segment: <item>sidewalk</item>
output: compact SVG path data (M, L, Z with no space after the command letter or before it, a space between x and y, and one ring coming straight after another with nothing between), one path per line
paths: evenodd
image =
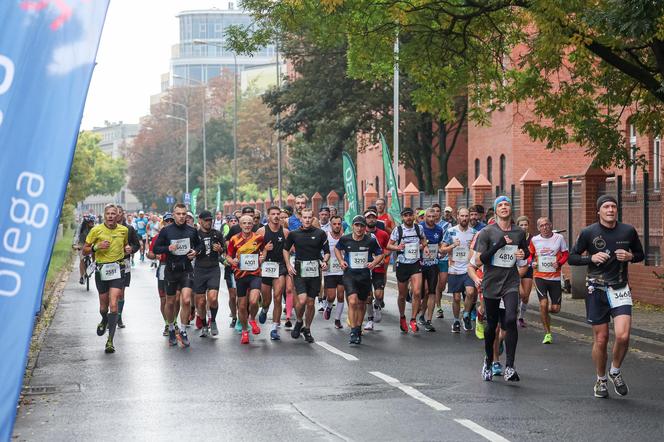
M642 305L633 306L631 335L652 340L664 344L664 311L658 311ZM554 321L557 317L562 318L576 322L580 325L590 327L587 323L585 317L585 304L583 299L572 299L571 294L563 293L563 299L560 313L551 316ZM533 288L529 301L529 307L527 311L528 319L539 323L539 303L535 289ZM397 289L397 282L393 272L388 272L387 279L387 283L392 289ZM452 297L451 295L444 292L444 296Z

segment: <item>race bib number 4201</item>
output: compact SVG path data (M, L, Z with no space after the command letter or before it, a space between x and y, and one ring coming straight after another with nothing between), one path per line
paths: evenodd
M245 271L254 271L258 269L258 254L241 254L240 257L240 270Z
M189 238L185 238L183 239L171 240L171 245L175 245L176 248L172 252L173 255L186 255L191 249L190 243L190 239Z
M518 249L516 245L506 245L498 250L493 257L493 261L492 264L497 267L510 268L514 266L516 262L516 253Z
M611 308L615 308L623 306L632 306L632 300L631 291L629 285L625 285L624 287L618 289L610 288L610 286L607 290L607 297Z

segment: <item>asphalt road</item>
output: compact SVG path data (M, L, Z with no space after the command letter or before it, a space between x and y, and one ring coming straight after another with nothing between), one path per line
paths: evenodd
M664 433L664 362L631 352L622 369L631 394L620 399L612 390L610 400L593 398L594 373L588 340L556 334L553 346L541 345L542 331L534 327L520 329L516 365L522 382L507 384L501 377L491 382L481 381L482 344L472 333L450 334L450 319L434 320L438 332L402 335L398 328L394 290L387 290L385 316L374 332L366 332L361 347L348 345L348 329L337 330L318 313L312 328L315 344L292 340L284 331L280 342L269 341L269 322L247 347L239 344L239 336L228 327L227 293L223 292L219 317L221 333L217 338L201 338L190 328L191 348L169 347L162 333L154 273L147 263L135 267L123 317L128 327L115 333L116 354L108 355L103 352L105 340L94 333L99 318L96 292L80 288L75 274L70 278L38 360L31 383L33 390L18 413L13 439L35 441L76 440L189 440L203 438L211 440L443 440L447 441L512 440L558 441L563 440L662 440Z

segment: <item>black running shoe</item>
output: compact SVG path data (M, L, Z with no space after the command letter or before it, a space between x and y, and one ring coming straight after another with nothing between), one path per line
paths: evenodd
M79 282L80 285L84 285L84 278L82 277L80 277Z
M504 372L504 379L507 381L516 382L520 381L520 379L516 371L513 367L506 366Z
M96 331L98 336L102 336L105 334L107 327L107 322L102 320L97 326L97 327Z
M113 344L113 340L110 338L108 338L108 339L105 346L105 353L109 354L115 352L115 349Z
M435 332L436 330L432 324L431 321L427 320L424 325L424 327L425 331L430 332Z
M118 323L117 324L118 328L124 329L127 326L123 323L121 315L118 319Z
M232 318L231 322L230 323L229 328L235 328L235 327L237 323L237 318Z
M174 330L169 330L169 335L168 333L169 339L169 345L172 346L176 346L178 342L177 339L175 330L173 329Z
M628 394L629 390L626 384L623 379L622 375L620 372L614 375L609 372L609 377L613 383L615 392L620 396L624 396Z
M493 375L493 373L491 367L491 362L489 361L485 358L483 365L482 372L482 379L485 381L492 381Z
M287 320L284 325L285 330L286 329L288 329L292 328L292 322L289 320Z
M455 320L454 324L453 322L452 332L455 333L460 333L460 329L461 327L459 322Z
M293 339L297 339L300 337L300 333L303 327L303 322L299 321L296 321L295 325L292 331L291 332L291 336Z
M472 329L472 325L471 321L470 316L464 316L463 318L463 322L464 330L467 331L471 331Z
M303 326L302 331L303 336L304 334L304 340L308 343L312 343L314 342L314 338L313 338L309 329L310 328L304 328Z

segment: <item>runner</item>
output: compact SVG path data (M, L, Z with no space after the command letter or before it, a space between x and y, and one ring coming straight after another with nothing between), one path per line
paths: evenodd
M329 321L331 314L333 305L336 298L335 321L335 328L342 329L341 318L344 308L344 293L343 276L344 272L336 255L331 253L329 268L323 273L324 281L324 285L327 301L327 305L323 315L324 319ZM326 233L328 239L329 247L332 251L343 234L342 225L342 218L336 215L330 218L330 230Z
M610 195L601 195L597 201L599 221L583 229L569 256L569 265L587 265L587 283L588 293L586 300L587 321L593 326L593 347L592 354L596 369L597 379L594 388L595 397L608 398L606 370L607 356L607 346L609 338L609 322L613 317L615 339L609 376L618 395L625 396L629 390L622 376L621 367L628 350L630 336L632 305L632 298L628 280L628 263L635 263L643 261L645 257L641 243L634 227L617 221L617 200Z
M261 264L265 257L263 252L264 242L264 237L253 231L256 226L253 217L245 213L240 219L241 232L231 237L228 246L227 258L233 269L237 287L237 308L241 330L241 344L249 344L248 324L251 326L252 334L257 335L261 330L255 320L258 309L258 302L261 291Z
M99 295L100 313L102 320L97 326L97 336L103 336L108 326L109 334L105 347L105 353L114 353L115 349L113 341L118 319L118 302L124 287L124 281L123 276L125 264L124 255L131 252L131 247L128 243L128 229L124 226L117 224L118 215L117 206L110 204L104 207L104 223L93 227L86 238L83 250L85 255L95 254L96 264L95 281Z
M449 279L448 291L453 294L453 311L454 321L452 329L452 333L459 333L461 328L459 318L462 293L465 293L463 318L464 331L472 331L472 326L470 313L476 300L475 291L475 284L468 274L468 266L470 255L470 245L476 233L475 229L469 226L470 218L470 211L466 208L462 207L457 210L458 225L450 228L446 233L443 242L443 252L450 254Z
M534 280L540 307L540 317L545 330L543 344L551 344L553 340L550 325L550 313L559 313L562 299L561 274L561 267L567 262L569 254L567 245L562 235L553 232L551 221L546 217L537 219L537 227L540 234L532 238L531 242L529 247L534 271ZM548 304L551 299L551 305Z
M299 194L295 199L295 210L289 218L289 223L288 227L289 231L294 231L300 228L302 224L301 218L301 214L302 210L306 208L308 197L304 194Z
M286 320L283 327L287 330L291 330L292 328L291 316L294 308L294 288L293 277L287 272L286 278L285 293L286 299L284 312ZM280 220L281 225L284 229L288 229L289 219L291 213L289 209L291 209L289 205L281 209ZM292 261L295 259L292 256Z
M396 275L398 283L398 307L400 315L400 328L403 333L408 333L408 325L405 315L405 304L410 282L412 301L412 313L410 323L411 330L415 333L419 330L416 319L420 302L420 292L422 284L422 271L420 261L421 250L423 249L427 258L429 257L426 239L419 224L414 223L414 212L412 208L406 206L401 212L403 224L392 230L388 246L388 250L397 252Z
M191 298L193 283L193 269L191 261L202 251L202 245L197 231L186 223L187 210L185 204L179 203L174 206L173 216L175 223L164 227L160 232L153 248L155 254L166 254L166 265L164 273L166 294L166 315L169 321L169 345L177 345L177 338L175 334L176 294L180 290L180 322L183 326L179 332L180 341L183 347L189 347L189 339L184 326L189 323Z
M264 237L265 259L261 267L261 274L262 278L261 291L262 303L259 318L261 324L265 324L271 300L274 299L272 322L272 328L270 334L271 340L280 340L279 329L281 325L282 299L286 282L287 269L283 257L283 248L289 231L280 225L280 207L272 206L267 209L268 223L257 231L258 235Z
M390 253L387 248L390 236L386 231L378 227L377 213L372 210L366 210L364 215L367 225L367 232L374 236L384 253L383 261L371 270L371 279L373 290L373 305L369 315L365 330L373 330L375 323L380 323L382 319L382 310L384 307L384 291L386 283L386 274L389 263Z
M125 302L125 294L126 288L130 286L131 278L131 255L135 253L140 249L141 243L137 234L133 226L126 224L124 208L117 204L118 216L118 223L128 228L128 242L131 247L131 253L127 253L124 258L125 259L124 278L124 286L118 302L118 328L126 328L122 318Z
M444 312L442 308L442 294L447 285L448 279L449 261L448 254L441 252L438 261L438 283L436 288L435 305L437 309L436 316L439 320L444 318ZM438 203L433 203L432 207L434 211L436 222L442 229L445 234L452 225L442 218L442 214L440 206Z
M384 198L379 198L375 200L375 204L377 211L377 219L383 222L385 226L385 229L389 235L394 228L395 224L393 219L386 210L386 203Z
M491 368L493 360L493 350L497 327L499 320L506 331L506 361L504 375L505 381L519 381L519 377L515 369L515 355L518 338L518 332L516 323L519 297L519 273L516 267L525 267L529 251L524 231L512 224L512 202L507 196L499 196L494 203L497 222L483 229L476 238L475 251L479 253L478 259L484 266L482 285L487 326L485 330L485 356L482 372L483 380L490 381L493 376ZM500 306L504 304L505 310L501 310Z
M325 206L324 206L320 209L319 214L319 218L320 228L327 233L331 230L330 221L331 213L329 207Z
M529 260L526 272L521 278L520 289L520 311L518 321L519 327L526 328L525 316L528 306L529 300L533 285L533 273L532 260ZM533 236L529 232L529 218L526 216L519 216L516 223L518 227L524 230L529 247Z
M438 287L439 267L438 265L439 261L438 257L445 232L441 226L436 223L436 209L430 208L425 211L425 220L420 224L427 240L429 254L430 256L422 261L422 292L423 300L421 308L420 322L428 332L434 332L436 331L431 322L435 305L436 293Z
M165 271L166 255L162 253L158 255L154 253L154 245L156 242L158 234L151 241L147 255L148 259L156 259L159 261L156 272L158 293L160 300L160 310L164 323L164 327L163 336L168 336L169 332L169 323L165 308L166 304L166 296L164 276ZM171 213L165 213L163 219L164 227L172 224L174 220ZM178 297L176 303L180 302ZM177 329L177 324L174 325Z
M294 284L297 296L296 301L296 310L297 320L291 334L291 338L298 339L301 332L306 342L311 343L315 342L310 332L315 310L314 301L318 295L321 285L321 277L320 270L326 271L330 255L329 245L326 233L320 229L313 226L313 217L312 210L307 208L301 210L302 224L298 230L290 231L283 251L286 264L289 272L294 278ZM290 262L290 251L294 247L296 256L295 265ZM320 261L323 256L322 264Z
M221 211L216 211L215 218L213 222L212 228L222 233L223 235L223 228L224 222L223 215Z
M141 244L140 247L140 261L144 263L145 255L145 249L147 238L147 229L149 220L145 217L145 213L141 210L138 217L134 220L134 224Z
M210 335L218 336L218 327L216 321L218 310L218 297L221 275L219 264L220 260L220 254L224 251L225 242L221 232L212 228L213 217L211 212L204 210L199 215L199 228L198 233L203 247L194 264L194 289L196 309L201 322L201 330L200 337L206 337ZM210 312L210 320L208 325L206 304Z
M444 210L442 217L443 221L444 220L452 226L455 226L457 223L453 216L453 208L449 206L446 206Z
M361 344L361 327L365 312L368 298L372 288L371 272L383 259L383 252L374 236L366 233L366 221L364 217L358 215L352 219L352 233L341 237L336 244L334 250L336 258L344 271L343 276L344 289L347 294L349 306L348 313L351 325L350 344Z
M147 230L148 235L148 239L147 243L148 245L152 244L152 240L156 237L161 227L161 222L160 224L159 217L155 214L153 214L150 219ZM157 268L158 265L156 261L151 261L151 268Z
M470 215L470 221L469 225L476 231L478 232L488 225L481 220L482 214L483 216L484 208L480 205L475 205L470 207L469 211Z
M80 255L79 264L79 269L80 275L79 284L85 284L85 279L84 277L86 272L85 259L85 255L83 252L83 248L85 245L85 241L90 231L95 225L95 217L92 215L85 215L78 229L76 236L76 241L73 247L78 250Z

